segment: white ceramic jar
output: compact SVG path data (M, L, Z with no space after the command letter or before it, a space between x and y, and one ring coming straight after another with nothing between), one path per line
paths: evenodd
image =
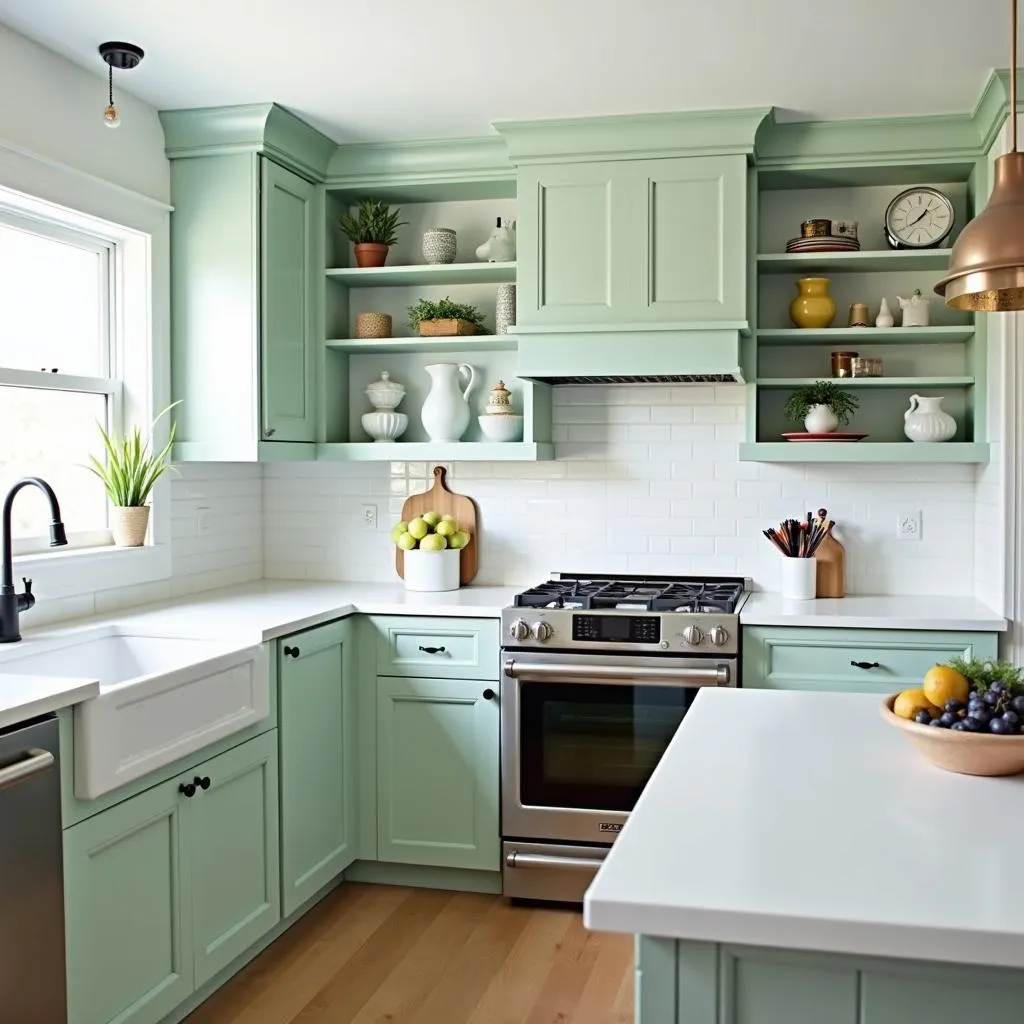
M390 379L390 374L386 371L382 371L380 379L366 386L365 392L375 410L388 411L396 409L404 397L406 390L403 385Z
M410 591L427 592L444 592L460 589L460 551L451 549L436 551L415 549L404 552L403 567L405 588Z
M455 230L444 227L437 227L426 230L422 237L422 251L424 258L428 264L450 264L454 262L456 257L457 238Z
M781 582L780 592L783 598L791 600L810 600L816 597L816 575L817 563L816 558L782 557L781 562L780 578Z
M904 432L911 441L919 443L934 443L948 441L955 435L957 428L956 420L941 408L942 398L915 395L911 395L909 408L904 415L905 423Z
M810 411L804 421L805 430L809 433L821 434L834 432L838 425L838 419L829 405L819 404L811 407Z

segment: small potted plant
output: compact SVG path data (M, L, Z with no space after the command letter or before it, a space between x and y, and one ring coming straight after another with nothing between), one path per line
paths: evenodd
M393 209L385 202L364 197L357 208L354 216L347 212L340 215L339 222L342 231L354 245L357 266L361 268L380 267L385 264L390 247L397 242L397 228L408 223L399 221L400 208Z
M428 337L436 337L464 335L472 335L486 332L484 316L475 306L454 302L448 297L435 302L422 299L414 306L408 308L410 328L421 336Z
M834 381L818 380L812 384L796 388L787 399L784 408L785 416L794 423L802 423L808 433L831 433L840 425L846 426L859 404L858 399L847 391L842 390Z
M119 547L138 547L144 543L150 517L150 506L146 504L156 482L169 467L168 462L176 432L176 424L172 422L167 442L158 453L151 451L152 429L163 415L179 403L175 402L158 414L150 428L150 437L144 441L140 428L136 427L126 436L112 436L102 425L98 425L106 453L106 463L91 455L88 468L101 480L114 507L110 523L115 545Z

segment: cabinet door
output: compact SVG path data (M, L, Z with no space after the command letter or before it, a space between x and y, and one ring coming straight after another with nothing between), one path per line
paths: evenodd
M621 174L627 177L638 207L635 221L644 235L637 265L642 275L637 308L623 311L630 320L681 323L746 320L746 160L742 155L635 161L624 164Z
M157 786L72 827L64 832L65 902L69 1024L148 1024L161 1020L194 991L188 871L182 869L180 835L187 800L177 792L177 781Z
M378 704L378 805L379 857L382 861L486 870L499 869L499 710L495 684L480 681L379 677L377 682ZM495 692L489 700L483 692Z
M280 892L277 763L277 735L272 730L200 765L178 782L202 782L188 804L183 842L189 859L196 987L201 986L274 926L280 920Z
M351 863L356 858L356 767L355 762L356 716L351 622L327 625L279 642L280 742L282 853L282 907L284 916L288 916Z
M314 364L318 250L316 225L317 193L315 185L263 158L261 197L261 398L263 439L275 441L314 441L316 433Z
M520 169L518 191L519 219L517 223L518 287L517 315L521 324L602 324L622 321L629 296L639 291L637 224L632 219L631 180L623 174L624 162L565 165L542 165Z

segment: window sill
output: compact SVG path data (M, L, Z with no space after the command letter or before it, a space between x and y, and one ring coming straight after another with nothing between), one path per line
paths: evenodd
M113 589L161 581L171 577L171 554L169 544L157 544L134 548L121 548L110 546L41 552L15 556L13 564L15 578L28 577L33 579L35 592L40 596L73 597Z

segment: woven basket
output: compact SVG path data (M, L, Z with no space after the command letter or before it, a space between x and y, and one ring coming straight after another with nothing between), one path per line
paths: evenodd
M392 316L379 312L364 312L356 315L356 338L361 339L383 339L392 337Z
M474 335L478 333L475 325L468 321L460 319L441 319L439 320L421 320L419 326L419 333L421 337L438 337Z
M116 547L135 547L144 545L150 514L150 506L142 506L122 507L116 506L110 511L110 526Z

